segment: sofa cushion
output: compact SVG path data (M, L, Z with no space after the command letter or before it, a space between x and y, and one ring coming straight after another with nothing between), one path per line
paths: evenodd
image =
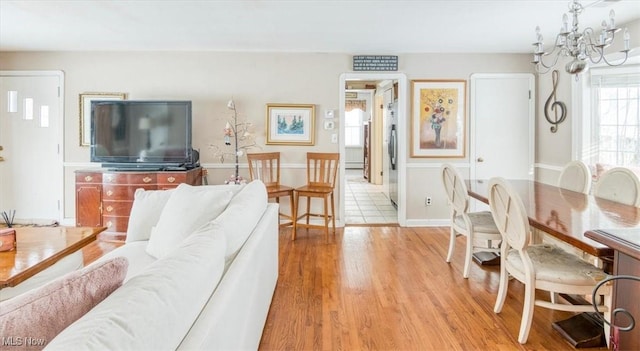
M127 259L129 264L127 272L123 282L126 282L133 277L144 271L149 265L157 260L156 258L149 255L146 251L148 241L136 241L127 243L109 252L90 264L98 264L104 261L112 259L116 257L123 257Z
M154 262L143 272L132 278L104 301L58 335L47 348L55 350L172 350L176 349L214 291L222 275L224 267L225 238L219 226L209 223L182 241L178 248L165 257Z
M53 281L46 285L0 303L0 328L3 338L12 337L17 346L11 350L30 350L41 349L64 329L86 313L104 299L121 285L126 273L128 263L125 258L116 258L68 274ZM36 345L26 342L25 337L32 338Z
M149 240L151 233L152 227L156 225L161 216L161 213L175 189L163 190L154 190L136 189L134 196L134 200L130 214L127 231L126 241L127 243L135 241Z
M226 236L227 248L225 258L228 262L237 253L247 239L262 216L267 206L268 198L266 188L263 182L259 180L254 180L248 184L232 198L224 212L213 221L221 225Z
M187 184L180 184L169 198L161 214L159 221L153 229L146 251L150 255L157 258L165 257L179 245L187 236L206 223L217 217L225 209L231 198L233 193L226 188L191 186Z

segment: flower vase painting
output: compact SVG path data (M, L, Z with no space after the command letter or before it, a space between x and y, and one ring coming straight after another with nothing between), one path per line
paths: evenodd
M315 105L291 104L267 104L267 114L266 118L267 134L267 144L286 145L314 145L315 121Z
M411 157L464 157L465 145L465 115L466 81L422 81L412 81L412 138Z

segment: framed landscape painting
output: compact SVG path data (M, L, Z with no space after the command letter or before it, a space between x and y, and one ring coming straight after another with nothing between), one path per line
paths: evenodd
M90 92L88 93L81 93L79 96L79 106L80 128L80 146L90 146L91 120L91 102L94 100L126 100L126 93L96 92Z
M460 158L465 156L466 130L466 80L411 80L411 87L411 157L435 157Z
M266 108L266 144L277 145L314 145L315 125L315 105L303 104L279 104L269 103Z

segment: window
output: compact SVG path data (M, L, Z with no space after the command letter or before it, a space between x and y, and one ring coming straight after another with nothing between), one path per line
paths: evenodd
M359 109L355 109L345 113L345 146L363 146L362 136L362 132L363 118L364 111Z
M367 109L367 100L346 100L345 111L345 147L359 147L363 146L363 124L365 120L365 116Z
M637 65L617 68L592 69L582 86L583 90L584 112L585 119L582 124L582 160L591 165L593 170L599 173L603 170L613 166L634 167L640 167L640 69Z

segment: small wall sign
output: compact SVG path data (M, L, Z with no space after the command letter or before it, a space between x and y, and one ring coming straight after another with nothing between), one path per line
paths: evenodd
M357 55L353 57L353 71L397 71L398 67L398 56L392 55Z

